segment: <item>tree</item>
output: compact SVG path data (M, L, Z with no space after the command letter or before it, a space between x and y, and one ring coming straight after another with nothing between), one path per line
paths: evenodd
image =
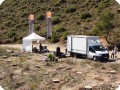
M104 36L106 39L108 43L112 43L109 41L109 36L114 27L113 21L114 19L114 14L109 11L106 11L102 13L99 18L100 18L100 21L96 23L94 28L93 29L92 34L97 35Z

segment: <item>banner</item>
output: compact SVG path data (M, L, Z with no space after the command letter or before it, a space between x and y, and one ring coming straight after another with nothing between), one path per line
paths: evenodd
M34 15L32 14L30 14L28 18L30 19L28 20L34 20Z
M34 30L34 15L32 14L30 14L28 18L29 20L29 36Z
M52 27L51 29L52 25L51 18L47 18L47 38L51 37L52 35Z
M47 14L47 18L51 18L52 17L52 13L48 11Z
M47 12L47 38L51 37L52 35L52 19L51 21L52 13L51 12Z

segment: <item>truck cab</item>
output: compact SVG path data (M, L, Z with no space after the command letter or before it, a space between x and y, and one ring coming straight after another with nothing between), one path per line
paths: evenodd
M108 50L107 50L101 45L96 45L94 46L89 46L88 58L90 58L94 60L98 60L96 59L103 60L101 59L108 60L109 59L109 55Z

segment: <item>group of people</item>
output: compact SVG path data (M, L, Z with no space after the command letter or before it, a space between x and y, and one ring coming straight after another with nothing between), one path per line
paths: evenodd
M117 58L117 56L118 48L116 47L115 46L113 50L112 48L111 57L112 59Z

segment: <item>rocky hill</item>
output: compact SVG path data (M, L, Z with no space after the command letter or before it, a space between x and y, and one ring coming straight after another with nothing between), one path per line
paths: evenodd
M46 12L51 10L52 14L52 23L53 35L50 41L53 42L63 41L65 40L67 35L70 34L74 34L93 35L98 35L105 38L108 42L108 43L120 45L120 5L114 0L5 0L0 6L0 43L20 43L22 40L22 38L28 35L28 17L30 13L34 13L35 17L35 32L43 36L46 36Z

